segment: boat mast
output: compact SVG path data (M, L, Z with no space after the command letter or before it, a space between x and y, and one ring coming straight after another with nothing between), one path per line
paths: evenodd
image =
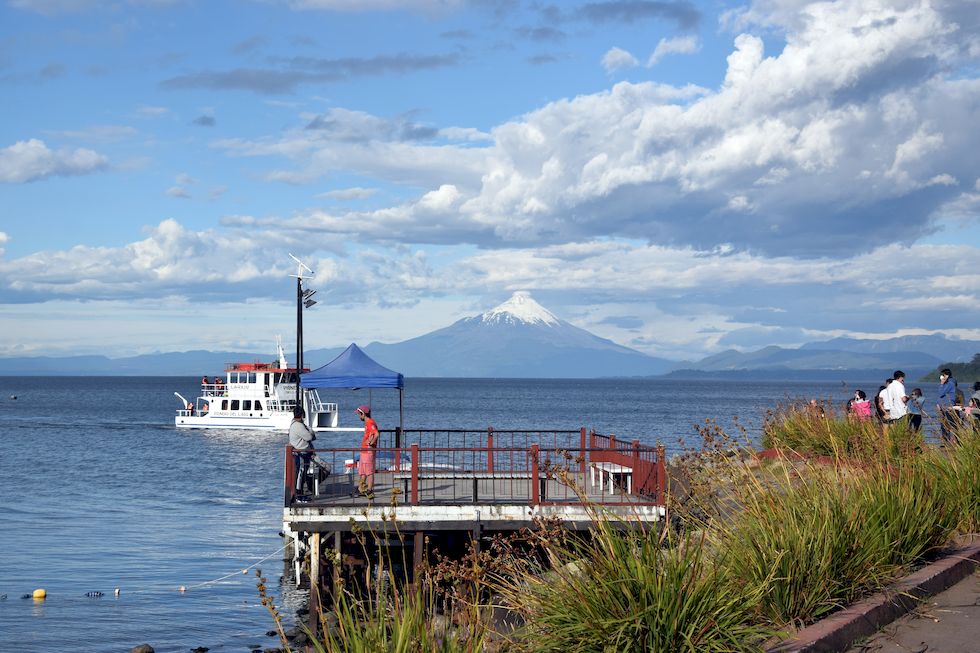
M297 313L296 346L297 350L296 359L296 407L302 407L302 392L300 384L300 375L303 369L303 307L309 308L317 303L312 297L316 290L304 290L302 284L304 278L308 278L314 274L312 269L290 253L289 255L297 264L297 287ZM304 270L308 273L307 277L303 275Z

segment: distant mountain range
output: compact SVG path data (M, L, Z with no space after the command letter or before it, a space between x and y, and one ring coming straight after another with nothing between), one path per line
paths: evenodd
M884 340L841 338L805 344L796 349L771 346L750 352L725 351L694 362L656 358L597 336L556 317L525 292L515 292L511 298L491 310L421 336L393 344L371 343L362 348L379 363L410 377L588 378L611 377L648 377L664 375L675 378L859 379L882 379L896 369L903 369L910 379L918 379L943 364L970 361L980 350L980 341L955 340L939 335L897 337ZM0 358L0 375L157 375L164 376L215 375L232 362L273 361L276 356L246 352L216 352L199 350L114 358L96 356ZM327 363L343 351L341 347L305 351L305 363L313 369Z
M669 376L689 378L719 377L764 378L839 379L846 372L849 378L884 378L897 369L903 370L910 379L919 379L944 363L968 361L980 350L980 341L952 340L940 335L923 336L905 336L882 340L843 338L807 343L796 349L770 346L751 352L727 351L710 356L694 363L678 363Z

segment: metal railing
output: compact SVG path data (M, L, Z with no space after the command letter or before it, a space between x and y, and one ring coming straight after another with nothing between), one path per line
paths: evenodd
M374 454L373 492L368 490L366 476L360 483L356 465L363 452L359 447L319 449L300 453L286 446L284 497L286 507L298 505L363 506L369 503L405 505L517 504L522 505L593 504L663 505L665 485L664 447L651 447L585 431L510 430L430 430L410 429L400 435L414 441L407 446L393 447L396 430L384 431ZM300 497L297 492L297 476L303 466L308 469L301 479ZM310 459L308 466L299 458L300 454Z

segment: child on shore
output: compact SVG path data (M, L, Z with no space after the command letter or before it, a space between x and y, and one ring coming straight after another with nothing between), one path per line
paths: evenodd
M906 405L909 416L909 427L914 432L920 431L923 416L925 415L923 406L924 404L924 399L920 388L916 388L912 390L912 394Z

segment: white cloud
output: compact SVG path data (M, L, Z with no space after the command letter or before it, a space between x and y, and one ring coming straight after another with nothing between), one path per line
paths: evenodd
M439 129L439 135L450 140L465 141L489 141L493 139L490 134L474 128L449 127Z
M681 36L683 37L666 38L662 38L647 61L647 67L653 67L658 63L666 56L670 54L692 54L697 53L700 49L700 42L696 36Z
M639 63L635 56L625 50L618 47L613 47L604 54L601 63L604 69L608 72L613 72L620 69L634 67Z
M949 179L974 179L980 133L967 127L976 119L971 109L980 99L980 81L964 76L971 63L955 44L968 38L933 4L916 0L898 4L882 1L796 6L804 18L784 24L786 45L780 52L766 54L763 39L748 33L736 36L723 82L716 90L651 83L618 83L607 91L555 101L492 129L487 146L435 145L405 137L405 124L359 112L337 109L304 118L306 129L293 129L278 137L220 142L218 146L238 156L284 157L295 165L267 172L268 179L307 184L341 169L424 192L450 185L458 191L456 209L439 214L417 199L367 213L322 217L328 231L342 226L367 238L444 243L451 237L486 248L521 242L545 245L604 235L690 245L704 250L726 242L738 249L816 255L865 251L899 238L905 243L934 231L935 210L958 196ZM890 230L896 203L902 206L904 231ZM783 1L771 16L781 17L791 6Z
M889 246L850 258L824 257L817 259L752 254L723 246L712 250L654 245L620 239L598 239L540 247L523 247L440 256L438 248L425 250L401 244L380 247L366 246L346 236L354 232L350 217L313 214L283 220L236 217L217 229L193 231L170 219L148 229L145 238L119 248L77 246L65 251L47 251L12 260L0 259L0 300L7 302L100 300L111 302L156 296L176 305L240 303L243 317L253 303L288 301L284 287L293 267L285 252L295 252L317 272L311 284L336 307L368 304L395 310L427 305L441 297L500 297L515 289L532 288L547 292L563 315L578 316L577 323L604 336L662 355L691 356L712 352L726 332L739 328L780 334L791 345L790 334L818 334L834 330L890 334L896 324L917 324L922 328L980 335L980 296L965 289L980 287L980 250L970 246ZM448 324L465 314L457 300L454 311L429 315L413 326L397 320L382 320L371 327L371 338L392 341ZM450 186L433 191L383 224L457 211L458 190ZM894 278L885 299L876 278L900 261L902 276ZM634 315L627 326L604 317ZM745 302L745 296L766 298L764 302ZM422 228L439 229L436 221Z
M340 200L348 200L365 199L375 194L378 189L374 188L351 187L351 188L333 190L319 194L318 197Z
M0 150L0 183L20 183L33 181L52 176L66 176L86 174L105 168L109 162L106 157L90 149L80 148L72 150L66 149L52 151L43 141L36 139L21 141Z

